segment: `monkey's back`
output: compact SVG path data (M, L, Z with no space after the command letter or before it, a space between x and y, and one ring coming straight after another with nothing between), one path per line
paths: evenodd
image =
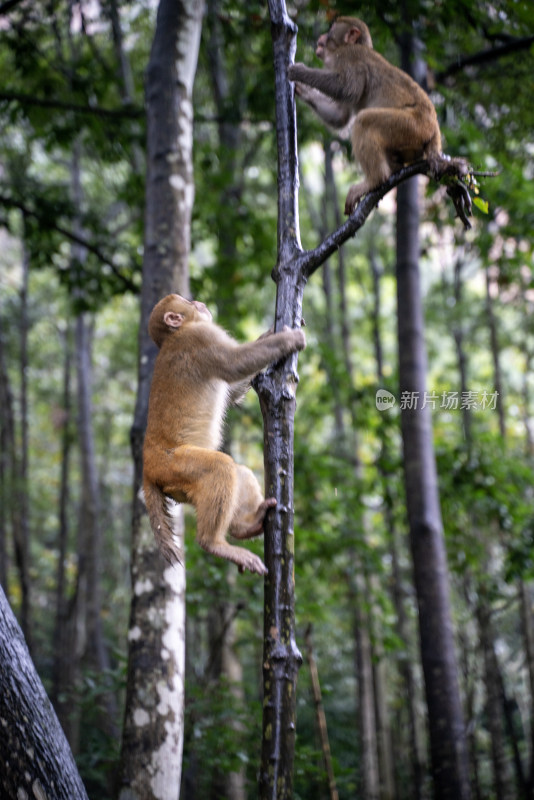
M435 116L434 106L424 90L405 72L392 64L377 51L356 44L351 50L351 59L344 67L348 71L352 68L359 76L363 73L365 86L361 98L360 108L382 107L412 108L416 105L422 110Z
M164 342L156 359L150 395L145 447L149 448L156 443L159 448L171 450L186 443L209 449L218 449L221 443L221 427L227 403L228 386L226 382L207 373L203 368L203 352L206 346L201 337L195 337L191 331L183 331L172 335Z

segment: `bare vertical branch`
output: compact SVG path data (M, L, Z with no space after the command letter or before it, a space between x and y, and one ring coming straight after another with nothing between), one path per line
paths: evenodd
M298 670L302 659L295 640L294 575L293 483L294 461L293 446L297 358L295 354L267 371L256 384L264 421L264 435L266 496L276 496L277 506L267 517L265 525L265 562L269 572L265 582L264 638L264 705L262 750L260 774L260 798L291 798L293 794L293 769L296 723L296 683ZM275 330L287 325L300 326L304 283L298 270L297 256L301 251L298 227L298 163L296 137L296 118L293 90L287 78L287 66L293 59L296 47L296 26L288 17L283 0L270 0L270 8L274 57L278 154L278 244L277 263L273 275L277 285Z

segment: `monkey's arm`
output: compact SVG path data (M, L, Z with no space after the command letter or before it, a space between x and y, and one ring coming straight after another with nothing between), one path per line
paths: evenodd
M320 69L310 68L300 63L289 66L288 75L290 80L310 86L335 101L354 107L359 103L365 88L365 75L362 71L352 69L349 76L343 72L333 72L326 69Z
M222 379L231 385L241 383L255 375L262 369L295 351L304 349L306 343L303 331L299 329L284 329L283 331L267 336L254 342L243 344L238 344L232 339L224 334L220 336L213 346L206 348L202 354L203 368L207 374Z
M295 93L310 106L321 119L329 126L337 130L346 127L350 120L351 114L349 107L343 104L338 103L318 90L303 83L295 82Z
M231 405L239 405L244 399L251 386L251 378L249 377L243 381L230 385L229 390L228 400ZM257 341L261 341L268 337L273 335L273 326L259 336Z
M252 379L248 378L243 381L230 385L229 389L228 398L228 402L232 405L239 405L244 399L251 386L251 380Z

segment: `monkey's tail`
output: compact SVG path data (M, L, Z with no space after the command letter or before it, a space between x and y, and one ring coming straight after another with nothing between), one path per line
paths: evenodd
M150 522L155 539L161 553L170 564L183 563L182 553L180 549L174 541L170 515L168 510L167 499L165 495L157 485L145 479L143 485L144 499Z

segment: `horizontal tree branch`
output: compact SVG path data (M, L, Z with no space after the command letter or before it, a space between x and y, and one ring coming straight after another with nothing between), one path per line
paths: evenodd
M64 111L71 111L78 114L85 114L117 119L130 118L139 118L145 116L145 111L144 107L132 105L126 105L121 108L112 109L99 106L93 106L77 104L54 99L48 99L31 96L26 94L17 92L0 91L0 101L15 101L24 106L30 106L54 109Z
M513 39L499 46L489 48L459 59L444 70L436 74L436 78L437 82L443 82L447 78L463 70L465 67L486 64L516 52L528 49L534 44L534 36Z
M376 189L366 194L350 217L335 231L324 239L318 247L312 250L303 251L299 259L299 271L302 276L307 279L343 244L361 228L373 210L388 192L405 180L419 174L427 174L429 170L429 165L427 161L420 161L409 165L390 176L390 178Z
M10 11L19 4L23 0L5 0L0 6L0 15L4 15Z
M119 268L95 245L62 225L57 223L51 223L47 218L46 226L54 230L72 242L81 246L94 255L104 264L110 267L115 276L123 283L125 289L137 294L139 290L138 286L132 281L121 273ZM41 215L21 202L6 196L0 194L0 203L7 208L16 208L25 216L35 219L39 222L44 224Z
M452 199L458 215L466 230L471 227L467 218L471 211L471 200L467 186L460 178L481 176L482 175L495 176L495 173L479 173L470 169L468 164L462 159L452 159L447 156L443 156L433 168L427 160L421 160L406 166L392 175L376 189L366 194L350 217L335 231L331 234L315 249L301 252L297 259L297 272L303 280L307 280L333 253L362 227L372 211L389 191L404 181L419 174L429 175L439 181L444 178L448 194Z

